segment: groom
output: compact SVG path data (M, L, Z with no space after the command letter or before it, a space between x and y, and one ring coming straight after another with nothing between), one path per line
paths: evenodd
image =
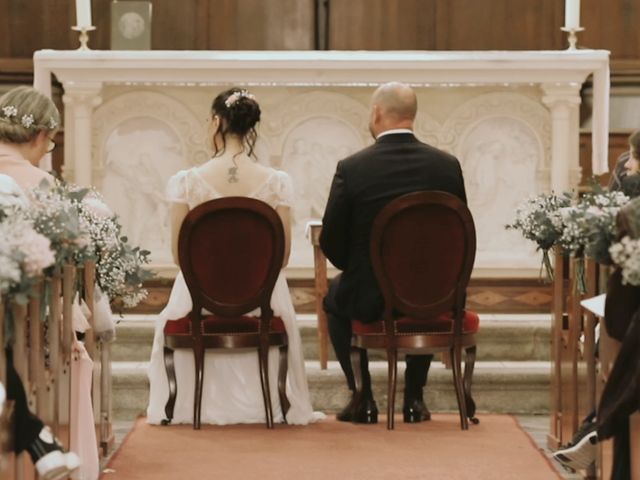
M327 314L330 338L352 394L351 402L337 415L337 420L361 423L377 423L378 410L373 398L366 350L361 350L361 363L363 383L363 395L356 399L354 377L350 361L351 318L370 323L379 320L383 310L383 299L372 269L369 254L370 233L373 221L380 210L393 199L412 192L430 190L449 192L467 202L460 164L455 157L419 141L413 134L413 125L417 110L417 100L414 91L408 85L392 82L380 86L372 96L369 129L376 142L372 145L339 162L333 180L324 216L320 244L323 251L332 264L344 272L331 281L323 306ZM419 422L431 419L423 399L423 390L433 355L407 355L406 362L403 415L405 422Z

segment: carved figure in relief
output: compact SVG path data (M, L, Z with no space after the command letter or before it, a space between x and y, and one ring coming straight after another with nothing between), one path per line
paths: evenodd
M325 207L332 178L338 160L347 156L362 147L362 140L353 127L340 119L328 116L319 116L306 119L296 126L288 135L283 148L283 167L292 177L296 186L296 200L294 206L292 223L294 239L302 245L307 243L304 238L305 226L309 220L320 218ZM298 259L292 258L293 263Z
M164 196L164 185L173 172L184 165L184 157L179 139L169 126L156 119L141 117L125 121L107 138L105 149L105 172L102 188L104 196L121 217L124 232L131 240L133 244L141 245L152 252L152 261L160 263L170 263L170 250L167 238L169 230L169 220L168 215L169 203Z
M469 204L476 220L478 251L500 251L506 248L520 245L520 239L512 232L506 231L503 227L508 221L514 209L523 198L536 192L536 171L542 152L534 134L528 126L516 119L505 117L498 117L485 120L478 124L464 139L461 156L467 190L469 195Z

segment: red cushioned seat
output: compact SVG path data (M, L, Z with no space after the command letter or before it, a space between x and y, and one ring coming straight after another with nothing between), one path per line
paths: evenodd
M452 333L453 321L451 314L444 314L433 320L420 319L409 317L402 317L395 319L395 322L398 334L443 333ZM353 333L359 335L385 334L384 322L380 321L371 323L364 323L358 320L352 320ZM479 326L479 316L474 311L466 310L463 322L463 334L470 334L477 333Z
M260 320L259 317L249 316L243 316L232 318L213 315L207 315L202 318L202 334L209 334L240 333L247 333L258 332ZM170 335L191 335L191 320L188 315L179 319L167 321L164 328L164 333ZM271 318L270 333L284 333L286 332L283 320L279 317L275 316Z

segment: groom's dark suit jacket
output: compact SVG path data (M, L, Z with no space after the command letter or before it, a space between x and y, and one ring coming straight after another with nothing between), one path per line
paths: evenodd
M455 157L419 141L411 133L391 133L380 137L374 144L339 162L337 166L324 216L320 244L323 251L332 264L344 272L336 295L336 304L347 316L366 322L378 321L383 309L383 298L374 275L369 254L370 233L374 219L381 209L392 200L404 194L418 191L437 190L454 194L466 203L466 196L460 164Z

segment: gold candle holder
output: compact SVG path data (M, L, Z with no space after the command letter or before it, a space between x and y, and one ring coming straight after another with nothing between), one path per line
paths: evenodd
M88 32L91 31L96 30L95 26L74 26L70 29L80 32L79 38L80 46L77 50L81 50L82 51L91 49L88 46L89 37Z
M569 45L567 50L577 50L577 33L584 31L584 27L573 27L569 28L565 27L561 27L561 31L568 33L568 41Z

